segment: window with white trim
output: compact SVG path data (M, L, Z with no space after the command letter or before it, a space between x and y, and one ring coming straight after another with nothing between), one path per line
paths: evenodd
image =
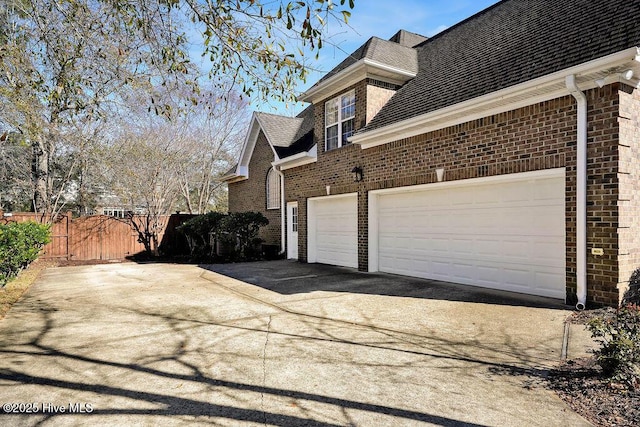
M267 209L276 209L280 208L280 180L279 176L275 170L272 167L267 174L266 185L266 191Z
M292 206L291 213L291 220L292 232L298 233L298 207L296 206Z
M325 152L348 144L348 138L354 133L355 125L355 91L353 90L325 102Z

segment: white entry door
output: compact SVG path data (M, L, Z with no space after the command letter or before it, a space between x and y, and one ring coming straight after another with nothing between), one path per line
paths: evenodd
M287 205L287 259L298 259L298 202L288 202Z

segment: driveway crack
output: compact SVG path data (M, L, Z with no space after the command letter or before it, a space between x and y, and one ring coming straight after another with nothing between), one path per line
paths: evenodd
M270 328L273 316L269 315L269 319L267 324L265 341L264 343L262 357L262 385L263 389L266 389L266 377L267 373L266 360L267 348L269 339ZM265 426L268 425L267 420L267 414L265 406L265 396L264 392L261 392L261 407L263 414L263 422Z

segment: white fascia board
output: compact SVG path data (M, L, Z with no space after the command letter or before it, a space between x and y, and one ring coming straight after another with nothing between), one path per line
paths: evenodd
M372 68L391 73L395 75L405 77L404 81L411 79L417 75L418 73L407 70L393 67L370 59L364 58L364 64Z
M256 143L259 132L260 126L256 113L254 111L250 124L249 129L246 135L241 152L236 170L236 175L241 176L248 178L248 165ZM244 166L246 173L242 175L241 171Z
M365 58L360 60L319 84L318 86L311 88L299 96L297 100L312 103L316 103L329 96L351 86L367 77L375 78L379 73L382 79L391 81L395 84L402 84L416 76L416 73L387 65L370 59Z
M254 112L251 119L249 129L245 137L238 164L235 173L229 174L220 178L221 181L231 182L235 182L249 178L249 170L248 166L256 144L259 133L263 127L260 122L258 114ZM267 140L276 160L280 159L279 158L273 146L265 133Z
M230 173L219 178L218 177L218 181L223 182L231 183L240 181L248 179L248 166L237 165L235 172Z
M364 61L360 60L333 76L324 81L318 85L309 89L298 97L298 101L316 103L328 95L328 88L336 86L330 93L334 93L344 88L351 86L364 78L366 74Z
M316 162L317 160L317 145L314 145L309 151L300 153L287 157L272 162L272 166L277 167L281 170L285 170L304 165Z
M563 96L568 94L564 81L565 77L570 74L583 75L599 72L628 63L636 59L639 51L636 46L622 51L513 86L475 98L428 113L361 134L354 135L349 139L352 143L360 145L364 149L382 145L397 140L489 116ZM582 81L580 86L583 91L596 87L595 80Z
M258 115L256 115L256 119L260 129L262 129L269 146L271 149L274 155L274 159L278 161L279 157L276 151L272 142L269 137L269 136L266 131L264 131L265 128L260 119ZM255 136L254 145L255 146L259 132L257 132Z

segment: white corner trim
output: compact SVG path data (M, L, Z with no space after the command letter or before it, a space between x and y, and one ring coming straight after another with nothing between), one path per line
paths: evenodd
M571 74L586 75L634 61L638 52L638 48L634 47L516 85L431 112L377 129L352 136L350 142L360 145L364 149L382 145L390 142L458 124L555 98L569 94L565 84L565 77ZM583 90L596 87L595 81L591 79L582 83Z

